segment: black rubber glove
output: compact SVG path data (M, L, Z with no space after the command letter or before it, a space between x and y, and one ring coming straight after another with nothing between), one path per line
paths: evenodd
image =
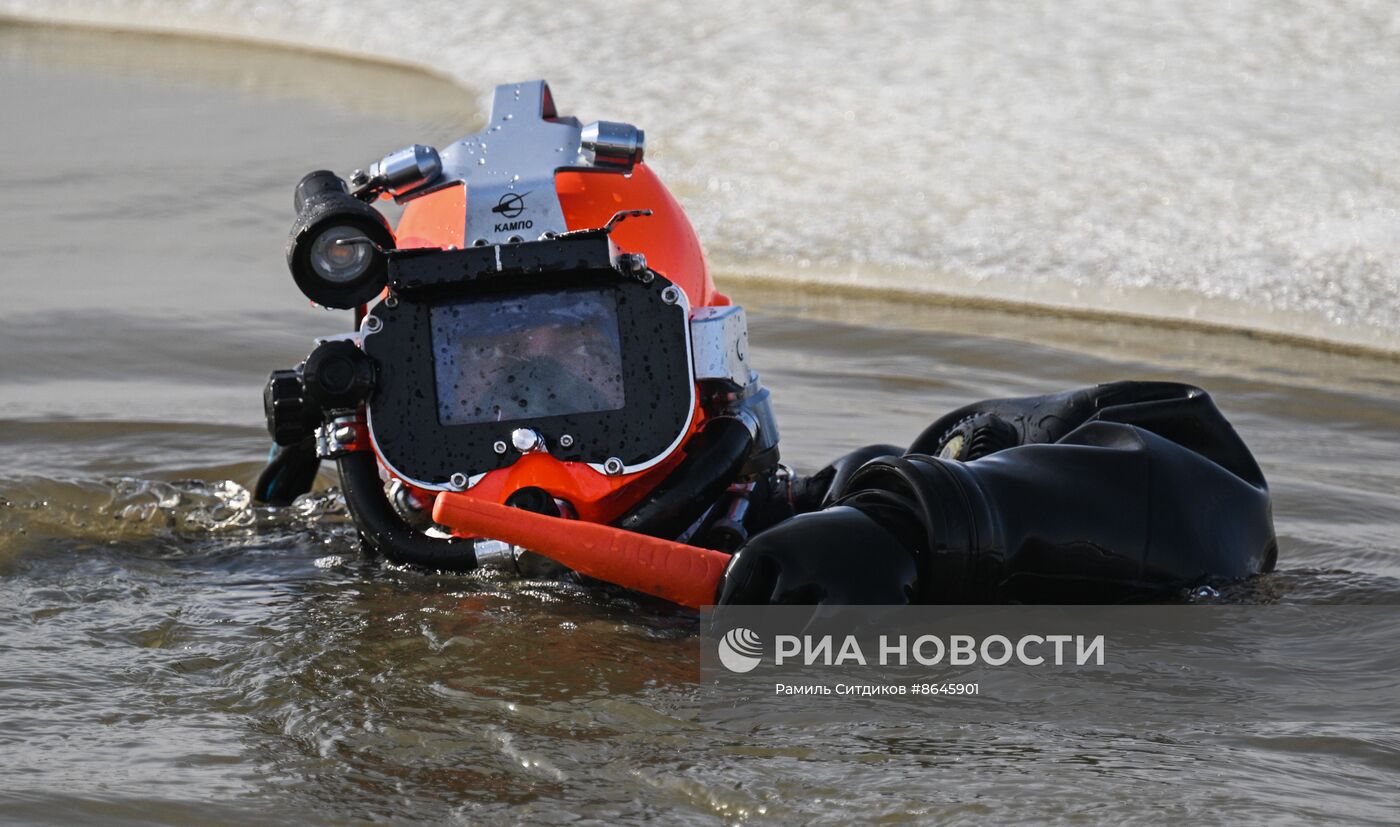
M915 557L896 536L863 511L839 506L815 513L799 515L754 537L734 555L721 582L717 603L749 605L776 604L898 605L916 602L921 591Z

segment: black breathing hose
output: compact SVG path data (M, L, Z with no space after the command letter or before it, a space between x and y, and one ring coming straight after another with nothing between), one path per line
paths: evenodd
M408 525L389 502L380 479L375 454L370 451L355 451L338 459L343 494L348 509L364 542L378 553L393 561L439 570L465 571L477 568L473 541L454 538L438 538L428 536Z
M618 528L655 537L674 539L694 523L737 478L749 456L754 440L753 433L745 422L734 416L720 416L711 419L686 448L686 456L660 485L613 524Z
M275 446L268 464L258 477L253 492L254 501L273 506L288 506L298 497L310 491L313 486L320 467L320 460L317 454L314 437L307 437L299 442L285 446Z

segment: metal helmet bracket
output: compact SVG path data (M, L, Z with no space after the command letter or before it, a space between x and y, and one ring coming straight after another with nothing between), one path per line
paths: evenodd
M426 147L411 147L385 157L384 168L392 167L388 160L399 155L417 160L410 166L432 174L409 191L393 193L401 203L461 181L465 185L467 207L464 239L468 245L479 246L521 242L568 232L553 178L559 170L595 170L627 174L644 157L644 132L628 124L601 121L582 126L576 118L559 116L548 83L539 80L497 86L486 129L458 140L438 152ZM423 161L425 151L434 157Z

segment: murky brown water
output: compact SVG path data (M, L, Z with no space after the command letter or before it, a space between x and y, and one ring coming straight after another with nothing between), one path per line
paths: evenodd
M903 821L1088 822L1393 821L1399 809L1400 733L1388 726L1337 724L1141 731L1041 724L967 726L929 720L836 727L698 723L696 622L687 615L561 584L400 572L362 560L334 495L317 495L281 512L249 507L246 491L267 448L258 395L267 372L304 356L310 335L343 327L344 317L306 308L280 261L292 183L310 167L352 168L401 143L447 139L473 127L474 101L415 73L209 43L0 27L0 168L6 310L0 345L0 643L0 820L21 823L332 823L366 821L630 821L651 816L678 823ZM1258 455L1274 488L1281 571L1250 587L1248 600L1400 603L1400 370L1395 362L1285 347L1238 336L1071 321L766 288L731 278L724 287L751 310L755 360L774 394L788 461L805 470L864 442L909 440L939 413L979 397L1033 393L1117 378L1175 378L1208 386Z

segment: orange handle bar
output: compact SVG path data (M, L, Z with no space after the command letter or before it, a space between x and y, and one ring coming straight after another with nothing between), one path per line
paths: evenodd
M458 532L495 539L527 548L587 576L693 608L714 604L720 579L730 559L729 554L640 534L600 524L543 515L479 499L463 493L443 492L438 495L433 511L433 520Z

